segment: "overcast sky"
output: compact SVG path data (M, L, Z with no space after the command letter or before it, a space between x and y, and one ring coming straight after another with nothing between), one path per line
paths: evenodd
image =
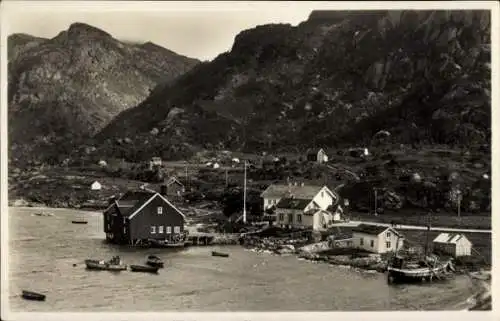
M109 33L116 38L126 40L134 40L143 42L150 41L165 47L178 53L203 60L211 60L221 53L230 49L236 36L240 31L264 24L271 23L288 23L295 25L307 19L313 8L332 7L331 3L316 3L312 2L279 4L254 3L249 6L227 2L209 6L198 3L193 5L188 2L175 4L163 3L160 7L145 3L135 6L135 10L123 10L127 8L134 9L131 5L107 7L91 2L82 4L61 6L61 2L43 6L33 1L28 7L12 8L13 12L8 15L8 33L25 33L37 36L50 38L55 36L74 22L83 22L99 28ZM122 11L115 11L118 7Z
M349 8L368 9L382 9L387 6L407 8L411 5L406 2L361 2L341 3L332 1L314 2L232 2L228 1L214 2L173 2L117 1L3 1L2 23L8 34L17 33L25 33L37 36L50 38L67 29L72 22L83 22L99 28L122 40L151 41L178 53L203 60L211 60L221 53L230 49L236 36L240 31L269 23L288 23L295 25L307 19L313 9L327 9L336 10ZM420 8L451 6L458 6L452 2L444 2L433 1L420 4Z

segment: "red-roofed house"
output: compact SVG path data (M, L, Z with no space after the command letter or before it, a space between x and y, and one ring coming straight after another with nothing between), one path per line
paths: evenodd
M124 244L136 244L142 241L148 241L152 240L170 243L177 243L182 237L184 230L185 215L176 208L173 204L169 202L165 195L150 191L143 190L139 191L129 191L117 200L112 200L109 206L104 212L104 230L107 240L113 243Z

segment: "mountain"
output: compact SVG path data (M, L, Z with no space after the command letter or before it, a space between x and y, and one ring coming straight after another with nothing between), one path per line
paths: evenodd
M117 114L140 103L156 85L168 83L197 64L198 60L179 55L169 50L149 42L141 44L132 44L119 41L104 31L83 23L75 23L52 39L39 38L24 34L12 34L8 39L9 131L11 154L14 158L29 155L37 155L57 147L54 153L71 151L77 143L92 136L109 123Z
M172 83L158 86L142 104L121 113L95 137L102 153L137 160L159 154L166 158L180 158L201 148L225 148L244 151L287 150L317 146L336 147L371 143L374 134L382 130L390 132L393 144L434 144L460 146L487 143L491 141L490 34L490 11L464 11L313 11L308 20L296 26L285 24L262 25L238 34L230 51L223 53L211 62L201 63Z

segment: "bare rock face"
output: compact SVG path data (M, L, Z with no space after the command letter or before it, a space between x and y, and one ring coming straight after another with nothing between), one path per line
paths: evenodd
M63 145L69 149L82 138L90 137L107 125L113 118L121 112L140 103L158 83L168 82L189 70L199 61L179 55L151 43L141 44L130 44L121 42L102 30L82 23L75 23L52 39L37 38L27 35L14 34L9 37L9 64L8 68L9 88L9 136L11 144L23 146L18 150L21 154L42 146Z
M227 149L253 151L272 148L308 147L312 145L331 146L367 144L381 129L391 133L390 139L401 144L420 143L465 146L491 140L490 97L490 19L488 11L405 11L347 12L314 11L308 20L295 27L285 24L266 25L243 31L236 37L231 51L220 55L211 62L199 64L172 84L159 87L138 107L125 112L115 119L95 137L101 141L124 133L141 141L153 127L162 128L161 133L155 136L156 143L134 155L149 157L149 150L160 151L166 157L184 156L178 151L187 145L192 149L216 146ZM111 146L104 146L103 151L112 151ZM180 115L172 111L178 109L184 110Z

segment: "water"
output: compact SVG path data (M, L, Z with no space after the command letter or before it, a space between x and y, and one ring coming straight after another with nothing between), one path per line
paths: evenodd
M299 260L293 256L283 257L255 253L247 251L238 246L220 247L193 247L183 250L161 249L129 249L103 243L102 220L100 214L62 210L49 210L56 215L52 217L33 216L34 209L11 208L9 212L9 266L10 309L17 312L38 311L92 312L96 311L164 311L168 310L187 311L313 311L414 310L434 310L453 309L471 295L470 280L461 277L443 284L389 287L383 274L372 274L339 267ZM150 254L157 254L165 261L166 267L158 275L132 272L86 271L83 259L91 258L106 259L119 254L127 264L143 264L145 257ZM23 288L47 294L47 302L24 301L18 296ZM229 258L215 258L210 255L214 248L231 254ZM84 217L89 221L88 225L71 224L71 220Z

